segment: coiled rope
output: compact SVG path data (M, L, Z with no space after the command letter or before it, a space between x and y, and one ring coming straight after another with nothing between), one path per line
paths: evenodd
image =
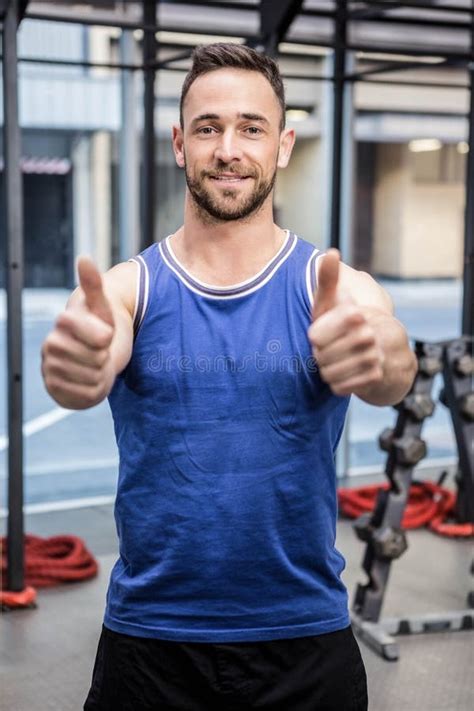
M470 523L456 523L451 521L455 516L456 497L454 492L430 481L412 482L406 507L402 521L402 529L414 529L426 526L435 533L450 537L470 537L474 535L474 525ZM343 488L338 490L339 509L349 518L356 518L363 514L373 511L379 491L386 491L389 487L388 483L355 488Z
M25 590L30 588L51 587L59 584L85 580L96 576L98 571L98 564L81 539L71 535L62 535L44 538L28 534L24 538L24 564ZM25 596L22 592L17 593L6 590L7 578L7 540L4 536L0 539L1 553L1 580L2 584L1 601L7 607L15 607L15 600L18 607L22 607ZM30 600L31 596L27 594L26 599Z

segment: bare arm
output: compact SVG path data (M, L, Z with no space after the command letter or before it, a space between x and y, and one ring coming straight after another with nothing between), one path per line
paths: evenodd
M410 348L406 332L402 325L393 315L393 306L389 296L371 276L339 263L338 253L332 249L321 261L314 307L313 320L308 332L314 355L319 365L321 377L328 383L335 394L342 395L355 394L368 403L376 405L390 405L399 402L411 387L416 371L416 360Z
M133 327L132 316L134 307L137 267L135 263L121 263L101 276L89 259L81 259L79 265L80 286L72 293L63 312L58 316L54 328L45 340L42 349L42 372L46 388L59 405L73 409L83 409L94 406L108 396L117 374L125 368L130 359L133 345Z
M360 307L369 327L373 330L376 346L380 352L381 378L376 382L359 388L353 392L366 402L376 405L391 405L401 401L411 387L417 371L416 357L410 347L405 327L394 316L393 302L387 293L369 274L355 270L345 264L341 264L340 280L342 289L347 291L356 304Z

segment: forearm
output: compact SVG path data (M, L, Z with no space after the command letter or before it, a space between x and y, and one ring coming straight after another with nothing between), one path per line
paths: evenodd
M377 342L382 354L382 365L383 377L378 381L353 392L367 403L379 406L393 405L401 401L410 389L417 371L416 357L410 347L406 331L400 322L392 316L375 309L367 308L365 313L368 323L374 330L377 337Z

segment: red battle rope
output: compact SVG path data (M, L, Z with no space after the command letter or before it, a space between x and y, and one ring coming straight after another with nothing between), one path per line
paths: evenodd
M51 587L60 583L80 581L94 577L98 571L97 563L80 538L69 535L56 536L48 538L43 538L27 534L25 538L25 590L19 593L5 590L5 586L7 582L7 538L0 538L1 556L1 576L2 590L0 594L0 602L6 607L25 607L33 602L32 588L38 587Z
M423 482L413 482L410 488L409 497L402 522L402 528L411 529L427 526L433 531L441 535L452 537L470 537L474 535L474 525L469 523L453 523L448 521L454 517L456 497L452 491L429 481ZM338 496L340 511L350 518L356 518L364 513L373 511L378 492L389 488L389 484L382 484L349 489L338 489Z

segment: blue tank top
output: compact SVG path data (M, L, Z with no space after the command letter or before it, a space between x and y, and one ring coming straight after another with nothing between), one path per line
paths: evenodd
M212 287L192 277L176 259L168 239L147 248L135 260L140 267L134 320L135 336L132 359L116 380L109 397L120 458L115 514L119 543L119 558L111 573L104 623L111 630L132 635L181 641L211 642L254 641L317 635L349 626L347 593L340 577L345 561L335 547L337 505L334 457L349 399L335 396L321 379L307 338L318 250L289 231L277 255L254 277L231 287Z

